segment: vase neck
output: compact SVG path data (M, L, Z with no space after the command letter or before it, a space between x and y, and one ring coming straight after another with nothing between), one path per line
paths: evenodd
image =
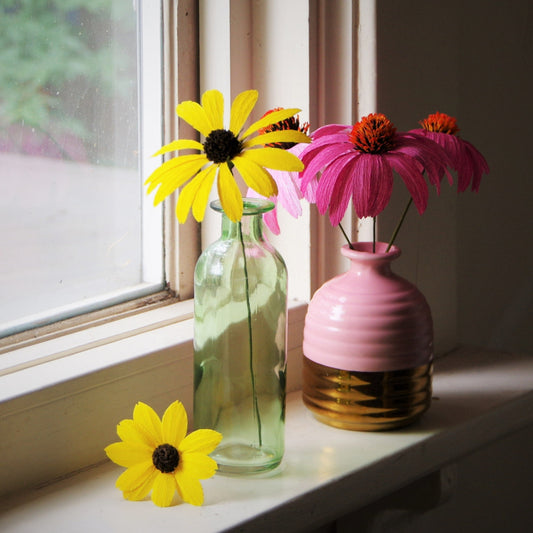
M225 213L219 200L210 203L211 208L222 214L222 239L226 239L241 238L245 241L263 241L263 215L274 208L274 203L268 200L261 198L243 198L243 213L240 221L233 221L229 219Z
M221 237L224 239L240 239L241 234L244 241L263 241L263 227L262 214L247 215L243 216L241 220L237 222L233 222L223 213L222 220L222 224Z
M370 272L391 273L391 263L401 255L401 250L395 246L391 247L390 251L386 251L387 243L376 243L376 252L372 252L372 243L360 242L353 244L353 250L346 245L341 248L341 253L351 261L351 270L359 273L365 271Z

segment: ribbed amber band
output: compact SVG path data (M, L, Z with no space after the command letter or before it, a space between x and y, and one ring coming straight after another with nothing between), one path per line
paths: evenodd
M344 429L367 431L376 431L392 429L407 425L418 419L430 406L432 390L431 384L433 367L432 363L414 368L384 372L364 372L340 370L318 364L304 357L303 376L303 399L305 404L313 413L317 419L326 424Z

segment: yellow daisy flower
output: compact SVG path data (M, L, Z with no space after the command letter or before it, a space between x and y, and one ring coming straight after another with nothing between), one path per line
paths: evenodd
M150 175L146 182L148 194L157 188L154 200L155 206L188 181L180 192L176 208L176 215L181 224L185 221L191 208L194 218L198 221L203 220L210 192L216 177L218 193L225 214L233 221L241 220L243 207L242 195L232 173L234 166L249 187L266 198L277 195L277 186L267 169L300 172L304 166L298 157L280 148L271 147L277 143L305 143L311 140L305 133L293 130L267 131L268 126L287 119L300 111L299 109L283 109L267 114L242 132L246 122L258 99L258 92L254 90L243 91L235 99L231 107L229 129L224 129L223 120L224 103L222 94L217 90L210 90L203 93L201 105L190 100L178 104L176 114L201 133L205 139L203 143L193 140L176 140L162 147L155 155L182 150L200 150L198 154L180 155L164 163Z
M151 407L141 402L137 403L134 409L133 418L122 420L117 427L117 434L122 440L106 447L105 451L110 460L128 469L117 478L116 485L128 500L143 500L152 490L151 499L157 506L166 507L170 505L176 490L184 502L199 506L203 504L203 491L199 480L212 477L217 469L217 463L207 455L216 448L223 436L215 431L207 429L197 430L186 436L187 428L187 414L181 402L175 401L167 408L161 420Z

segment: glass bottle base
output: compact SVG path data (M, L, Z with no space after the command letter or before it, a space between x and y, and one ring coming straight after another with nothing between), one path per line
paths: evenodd
M229 474L248 475L257 474L269 471L277 467L281 462L281 458L279 454L265 447L259 448L255 446L241 443L229 443L218 447L210 456L218 463L218 473Z
M362 431L376 431L393 429L408 425L416 421L430 406L432 390L431 384L433 367L432 363L414 368L383 372L365 372L341 370L318 364L304 357L303 382L303 400L305 405L320 422L339 428Z

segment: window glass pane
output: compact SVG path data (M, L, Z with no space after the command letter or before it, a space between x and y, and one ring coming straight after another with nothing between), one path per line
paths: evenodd
M157 276L146 277L147 266L143 258L143 192L140 160L144 157L140 146L142 106L139 37L139 25L142 21L134 2L105 0L3 0L0 4L0 172L0 336L24 329L27 322L38 325L158 289L162 286L162 259L151 254ZM155 50L161 48L157 25Z

